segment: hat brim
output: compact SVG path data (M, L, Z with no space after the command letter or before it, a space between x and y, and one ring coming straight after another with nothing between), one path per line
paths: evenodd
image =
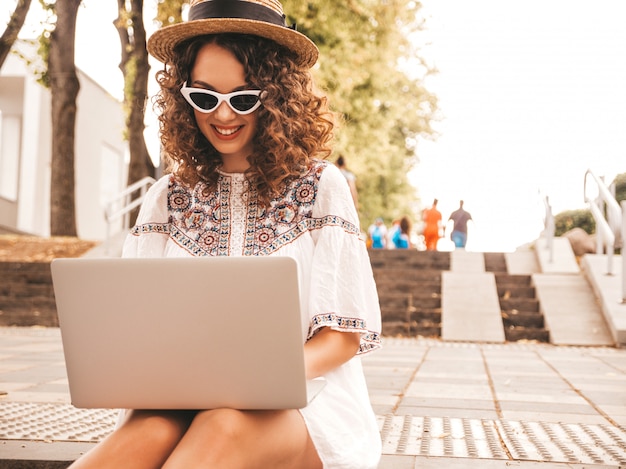
M164 27L154 32L149 39L147 45L148 52L163 63L171 62L175 47L183 41L191 38L204 35L226 33L234 33L254 35L272 40L285 47L297 54L299 64L310 68L316 63L319 53L317 47L308 37L290 28L256 20L233 18L209 18L180 23Z

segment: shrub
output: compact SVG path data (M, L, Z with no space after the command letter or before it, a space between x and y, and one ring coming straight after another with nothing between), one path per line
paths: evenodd
M626 200L626 173L621 173L615 177L613 183L615 186L615 191L616 199L619 204L622 200Z
M555 236L560 236L574 228L578 227L581 228L589 234L595 233L595 222L590 210L586 209L580 209L576 210L570 210L559 213L555 217Z

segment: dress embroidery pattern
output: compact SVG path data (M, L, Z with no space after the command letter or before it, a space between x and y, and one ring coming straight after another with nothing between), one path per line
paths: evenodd
M192 190L171 178L168 190L168 205L169 221L167 225L148 224L134 227L132 233L137 235L150 232L168 234L171 239L194 256L257 255L269 255L309 231L318 230L326 226L338 226L348 232L358 235L357 226L340 217L332 215L313 219L312 214L321 175L328 162L320 162L313 165L306 175L291 184L282 197L275 198L266 209L258 205L258 193L248 183L243 174L222 174L219 179L217 191L205 195L206 184L200 182Z
M360 318L352 318L340 316L333 313L316 315L310 322L307 338L311 338L318 330L325 326L332 327L349 331L361 331L362 335L358 354L365 353L379 347L381 342L380 334L367 330L366 322Z

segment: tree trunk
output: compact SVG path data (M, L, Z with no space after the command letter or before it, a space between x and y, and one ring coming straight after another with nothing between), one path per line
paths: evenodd
M50 51L48 67L50 79L52 126L51 194L50 221L50 231L53 236L77 236L75 209L75 178L74 169L75 147L75 128L77 108L76 100L80 87L76 72L74 57L74 49L77 11L81 0L57 0L56 5L57 24L50 38Z
M5 61L7 56L16 40L25 20L32 0L18 0L18 2L7 26L4 32L0 38L0 69Z
M129 143L130 159L128 178L128 185L138 181L146 176L154 177L155 169L149 154L144 137L145 124L144 123L145 109L148 93L147 86L150 67L148 61L148 55L146 47L146 33L143 21L143 0L118 0L118 9L119 15L115 24L119 34L122 48L122 59L120 67L124 75L125 86L124 91L124 101L126 112L126 124ZM131 216L131 224L135 222L137 210ZM134 199L138 194L133 195Z

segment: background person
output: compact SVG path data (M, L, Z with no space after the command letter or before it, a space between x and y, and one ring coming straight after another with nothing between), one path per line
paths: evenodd
M423 233L425 245L427 250L437 250L438 241L441 236L442 226L442 214L437 210L438 199L434 199L432 206L428 209L426 209L422 212L422 216L424 223Z
M407 216L403 216L400 220L399 226L399 230L396 230L393 239L394 244L396 249L408 249L412 247L412 244L410 238L411 226L411 222Z
M303 341L307 379L324 376L328 384L307 407L297 410L248 411L217 409L180 411L129 410L118 428L72 467L213 468L253 467L314 469L329 468L377 468L381 450L380 435L358 355L379 347L381 322L376 289L365 245L359 237L358 217L345 180L337 168L322 159L329 156L333 122L324 97L316 95L309 70L317 60L318 50L308 38L285 25L282 8L276 0L237 1L225 0L191 1L189 21L157 30L148 43L148 51L166 65L157 75L160 91L157 100L162 145L172 170L150 188L124 249L125 257L165 257L274 255L294 257L299 263L302 300ZM241 294L235 281L231 295Z
M464 249L466 245L468 232L467 228L467 224L472 218L470 213L463 209L464 201L460 199L460 204L458 209L450 214L448 221L453 220L453 228L450 236L455 245L455 248L460 249Z
M388 230L387 234L386 247L389 249L395 249L394 237L395 237L397 232L401 230L400 225L400 219L394 219L391 226Z
M378 217L375 221L368 229L368 235L370 247L373 249L384 249L387 244L387 229L382 218Z
M352 171L347 168L345 160L343 156L339 156L336 161L336 164L345 178L348 184L352 198L358 211L358 194L356 184L356 177Z

